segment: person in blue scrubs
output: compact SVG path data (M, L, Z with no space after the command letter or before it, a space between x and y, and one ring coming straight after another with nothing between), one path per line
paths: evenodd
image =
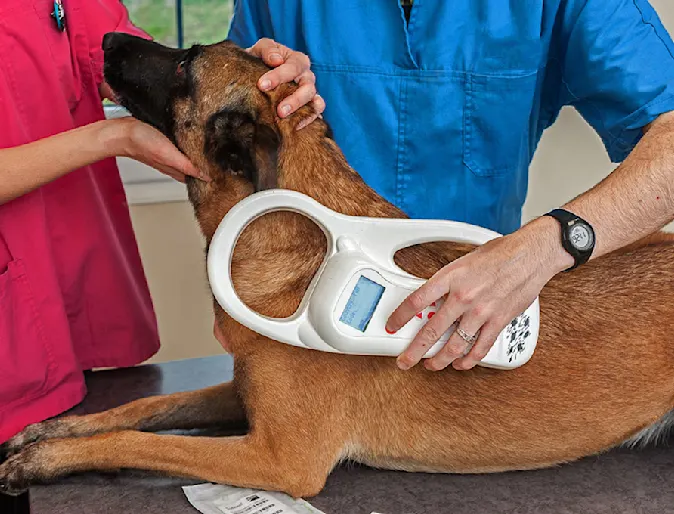
M370 186L411 217L451 219L479 225L505 234L444 268L392 312L387 328L395 331L438 298L446 296L445 304L397 360L405 370L418 363L425 352L456 321L458 328L443 349L424 363L428 369L470 369L487 354L501 330L530 304L553 276L646 236L674 219L674 106L674 44L648 0L536 0L516 2L489 0L342 0L334 3L311 0L237 0L228 38L276 67L259 80L261 90L296 79L301 89L279 106L279 115L286 116L310 101L329 123L348 160ZM563 219L544 215L521 227L521 210L526 197L529 167L543 131L553 124L563 106L573 106L598 133L612 161L621 165L598 185L561 207L586 231L582 236L593 245L569 248L561 236L568 230Z

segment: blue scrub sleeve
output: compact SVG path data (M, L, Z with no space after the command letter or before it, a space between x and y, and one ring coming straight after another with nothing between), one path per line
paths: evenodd
M572 105L599 134L612 161L617 163L625 159L643 135L642 128L663 113L674 110L674 44L654 9L646 0L569 0L564 15L564 53L560 61L562 77L561 105Z
M248 48L255 44L258 40L264 37L272 38L272 25L269 16L269 10L260 6L261 2L257 0L234 0L234 9L233 16L231 20L228 38L242 48Z

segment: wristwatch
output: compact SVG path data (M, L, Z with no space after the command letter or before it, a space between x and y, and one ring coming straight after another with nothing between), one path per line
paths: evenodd
M580 217L564 209L555 209L545 214L556 219L560 224L562 228L562 244L565 250L574 258L575 262L573 266L564 271L570 271L574 269L588 261L594 249L595 243L595 234L591 225Z

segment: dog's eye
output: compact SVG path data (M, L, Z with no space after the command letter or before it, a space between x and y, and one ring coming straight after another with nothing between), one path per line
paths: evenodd
M185 69L185 65L186 59L183 60L179 62L177 67L176 72L177 75L181 75L184 73Z

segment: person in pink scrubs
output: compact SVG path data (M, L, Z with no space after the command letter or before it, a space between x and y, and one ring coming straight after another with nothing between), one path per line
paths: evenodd
M86 394L82 371L97 367L122 367L135 365L151 357L159 348L157 323L131 224L127 202L114 156L128 156L181 180L199 172L161 133L133 118L105 120L101 97L108 91L102 79L103 53L100 46L105 32L122 31L149 37L131 24L120 0L63 0L63 18L50 0L1 0L0 5L0 211L0 444L30 424L59 414L79 403Z

